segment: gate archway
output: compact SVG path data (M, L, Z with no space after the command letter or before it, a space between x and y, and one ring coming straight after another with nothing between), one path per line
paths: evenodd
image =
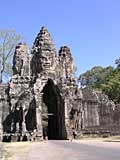
M43 96L42 113L42 122L43 130L46 131L47 129L48 139L66 139L67 136L65 126L65 117L64 102L60 94L60 90L59 89L54 83L51 79L48 79L47 83L46 84L43 88L42 92Z

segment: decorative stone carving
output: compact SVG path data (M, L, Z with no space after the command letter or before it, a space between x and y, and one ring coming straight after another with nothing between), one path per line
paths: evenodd
M67 46L64 46L60 48L59 53L59 58L58 56L59 60L60 73L60 77L67 78L72 78L73 76L74 71L75 67L74 69L73 59L71 55L70 50Z
M36 38L33 46L32 51L33 56L31 62L32 75L37 75L35 74L42 72L40 71L54 72L55 72L55 71L57 60L56 50L53 42L49 33L45 27L42 27Z
M29 55L29 50L27 45L25 44L20 43L16 46L15 53L13 59L13 75L19 74L17 75L22 76L28 76L30 71L29 57L28 53Z

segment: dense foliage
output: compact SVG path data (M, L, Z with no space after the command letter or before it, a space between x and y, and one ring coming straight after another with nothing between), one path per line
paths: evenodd
M114 102L119 103L120 103L120 68L118 68L114 69L114 70L108 77L105 83L101 84L101 88L103 91L104 92L109 96L109 98L113 100Z
M80 75L79 77L79 81L81 85L81 87L87 87L92 88L96 90L100 90L102 91L109 96L109 98L115 102L116 103L120 103L120 59L116 60L117 67L115 68L111 66L103 68L104 67L97 66Z

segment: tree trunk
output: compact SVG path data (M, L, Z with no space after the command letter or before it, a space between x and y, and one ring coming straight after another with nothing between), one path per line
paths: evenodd
M3 72L1 70L0 75L0 85L2 82L2 74Z
M3 79L4 65L2 69L0 72L0 85L2 83Z

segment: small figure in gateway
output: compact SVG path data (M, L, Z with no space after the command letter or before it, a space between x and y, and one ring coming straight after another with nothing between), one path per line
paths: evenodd
M72 135L71 142L74 138L74 141L77 135L77 132L75 128L72 128Z
M48 131L47 127L43 127L43 140L46 142L48 139Z

